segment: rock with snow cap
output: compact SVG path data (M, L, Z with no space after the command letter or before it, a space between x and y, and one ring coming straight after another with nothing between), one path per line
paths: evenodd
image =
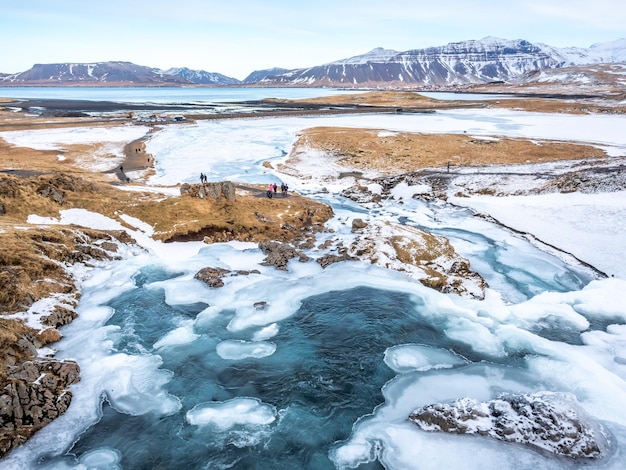
M475 434L495 438L503 441L524 444L559 455L575 459L587 458L592 459L600 458L607 453L608 443L602 429L581 407L573 395L551 392L541 392L533 394L505 394L496 399L486 402L479 402L470 398L463 398L447 404L439 403L427 405L410 413L409 419L425 431L437 431L458 434Z

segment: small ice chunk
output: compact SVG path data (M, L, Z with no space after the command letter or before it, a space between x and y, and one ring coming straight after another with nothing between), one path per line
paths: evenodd
M194 341L201 336L193 332L193 325L185 325L174 330L168 333L154 344L154 349L158 349L162 348L188 344Z
M216 348L217 353L222 359L239 360L251 357L256 358L261 358L272 355L276 349L276 345L270 342L262 341L256 342L252 342L240 340L227 340L218 344Z
M97 448L86 453L80 458L80 463L84 468L93 469L120 469L122 468L120 464L121 456L118 450L103 447L101 448Z
M260 330L253 335L253 341L261 341L269 339L275 336L279 331L279 327L277 323L273 323L265 327Z
M451 368L457 365L463 365L467 362L452 352L447 350L434 348L429 346L413 344L406 344L389 348L385 353L384 360L385 364L397 373L404 373L414 371L424 371L432 369L436 369Z
M222 431L228 430L238 425L257 426L268 425L275 421L276 417L276 410L273 406L266 404L255 398L250 398L245 397L232 399L224 402L208 402L197 405L186 413L186 418L188 423L192 425L201 426L211 425Z

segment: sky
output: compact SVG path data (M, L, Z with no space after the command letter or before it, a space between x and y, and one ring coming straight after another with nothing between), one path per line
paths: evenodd
M382 2L355 0L319 0L304 2L292 0L113 0L101 1L67 0L1 0L0 5L0 73L15 73L27 70L37 63L124 61L157 68L186 67L219 73L242 80L251 72L273 67L304 68L363 54L377 47L403 51L492 36L508 39L522 39L558 47L588 47L595 43L613 41L626 36L626 3L622 0L447 0L443 2L416 0L389 0Z

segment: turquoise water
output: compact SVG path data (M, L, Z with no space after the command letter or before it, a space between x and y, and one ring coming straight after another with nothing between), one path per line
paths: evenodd
M477 360L482 359L467 348L448 339L440 331L441 326L425 320L420 313L421 306L405 294L369 288L358 288L345 291L327 293L306 299L297 313L282 323L280 331L272 340L277 346L276 352L268 358L231 361L219 357L215 351L216 344L227 339L236 339L244 335L230 332L225 328L233 313L223 312L212 323L194 331L201 337L192 343L162 350L163 366L174 374L166 390L182 400L181 412L164 418L151 415L135 416L119 413L106 403L103 408L102 419L82 436L71 452L78 457L93 448L110 447L120 451L122 468L258 468L304 468L319 469L334 468L328 456L333 445L348 438L354 422L371 411L384 400L380 389L396 374L382 362L386 349L397 344L418 342L445 348ZM135 354L147 349L179 321L194 314L201 306L193 305L173 309L165 303L161 289L146 290L141 287L124 294L109 303L116 311L108 323L122 328L111 337L115 350ZM201 403L230 400L239 397L254 397L276 408L279 418L268 426L235 426L225 431L209 426L192 426L185 421L185 412ZM376 463L360 468L382 468Z
M224 341L247 341L250 337L250 330L232 331L228 326L235 312L226 308L198 322L197 316L209 306L202 302L174 305L167 304L164 290L154 286L177 281L181 273L166 271L156 266L146 266L134 276L135 286L107 303L114 311L107 323L111 354L146 355L157 353L162 359L162 369L172 372L171 380L164 387L166 392L180 400L181 410L168 416L152 413L137 416L116 410L103 396L101 419L86 431L64 457L43 459L41 463L52 468L63 468L88 457L91 451L107 449L118 456L120 468L139 469L165 468L318 469L335 468L331 459L332 451L350 437L355 423L386 401L381 391L397 374L384 363L385 352L391 347L404 344L421 344L437 350L449 351L468 362L456 367L461 371L475 363L502 365L522 371L524 355L514 354L501 358L479 353L468 344L451 339L446 332L452 324L446 315L433 315L419 296L369 287L358 287L306 297L297 311L281 322L279 332L269 340L277 346L274 354L263 358L226 359L217 354L217 346ZM213 424L197 425L189 423L187 413L199 405L228 403L240 398L252 398L275 411L275 420L265 424L239 423L223 429ZM191 321L196 339L155 350L154 345L168 333ZM384 468L375 460L357 467L363 469Z

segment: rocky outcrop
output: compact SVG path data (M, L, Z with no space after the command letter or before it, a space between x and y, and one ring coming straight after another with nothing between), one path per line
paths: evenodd
M11 198L17 198L20 194L20 190L19 185L15 179L7 177L2 177L0 180L0 196Z
M224 286L223 278L227 276L247 275L254 274L260 274L260 271L256 270L238 270L234 272L224 268L214 267L204 267L194 275L194 278L204 283L210 287L214 287L215 288Z
M374 193L367 187L360 184L356 184L352 186L341 191L341 196L342 196L352 200L360 204L372 204L380 203L382 196L379 194Z
M57 188L50 184L44 184L38 188L37 193L44 198L48 198L62 206L65 201L65 193Z
M35 192L41 196L49 199L62 206L65 202L66 191L72 192L76 192L80 190L85 191L93 192L94 188L91 184L83 182L82 178L78 178L64 174L55 174L49 177L45 177L41 178L41 183Z
M232 271L222 268L207 267L203 268L194 275L194 279L196 279L206 284L210 287L221 287L225 285L222 279L223 276L231 272Z
M50 314L42 318L42 323L46 325L50 326L54 328L58 328L64 325L71 323L78 316L76 312L72 310L60 306L56 306Z
M367 222L366 222L359 218L355 218L352 222L352 227L351 229L352 233L358 232L367 227L368 226Z
M75 193L79 191L94 192L95 188L91 183L87 183L81 178L59 173L43 176L38 178L18 179L12 176L6 175L0 175L0 197L10 199L18 199L18 205L22 198L29 198L33 193L50 200L59 205L64 205L67 200L67 192Z
M79 366L75 362L50 360L34 360L21 363L15 366L10 366L5 369L6 376L0 377L0 457L13 448L23 443L35 432L66 411L70 403L72 395L67 387L79 381Z
M574 459L587 458L596 459L602 457L607 450L608 444L600 426L585 413L573 396L551 392L520 395L516 394L502 395L497 399L482 403L466 397L449 404L431 404L414 411L408 418L425 431L435 431L459 434L475 434L487 436L508 442L513 442L530 446Z
M181 195L188 195L202 199L211 198L220 200L223 197L230 201L235 201L235 185L231 182L225 181L223 182L212 182L197 184L190 184L186 183L182 185L180 189Z
M0 246L6 249L0 251L0 456L24 442L34 433L65 412L73 396L67 388L79 380L79 366L73 362L38 357L39 349L62 338L57 328L71 322L77 315L74 309L79 297L75 281L66 266L77 263L93 263L95 259L102 260L114 259L120 243L133 243L133 239L124 232L105 232L87 229L80 230L62 227L50 227L0 233ZM51 176L42 184L63 191L71 190L72 184L81 184L78 178ZM6 196L25 194L33 189L32 185L13 186L14 180L7 179L2 187ZM35 329L15 319L7 318L8 314L27 311L33 321L40 322ZM52 298L54 302L34 306L35 302L44 298Z
M271 241L264 241L259 243L259 247L266 256L265 260L261 264L265 266L273 266L281 270L287 270L287 265L290 259L298 257L300 262L305 262L309 260L308 256L297 250L292 246L286 243L283 243Z
M339 262L346 261L355 261L359 259L349 255L345 252L340 254L336 254L328 253L316 259L316 262L323 268L325 268L332 264Z

